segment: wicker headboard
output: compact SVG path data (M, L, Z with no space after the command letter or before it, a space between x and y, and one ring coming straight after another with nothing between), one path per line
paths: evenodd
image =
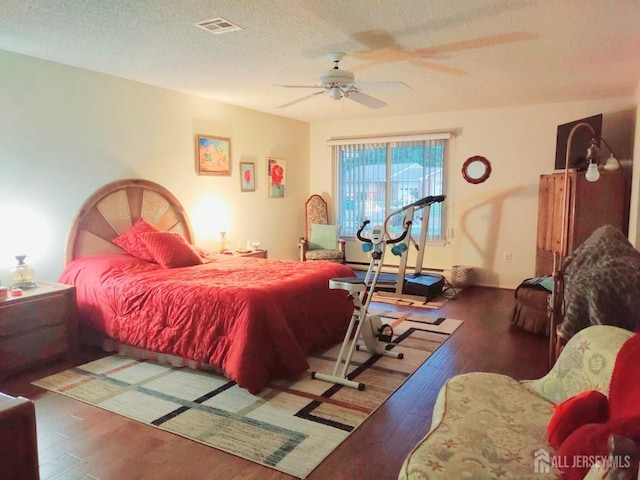
M193 234L189 220L180 202L165 188L153 182L140 179L126 179L112 182L102 187L87 199L75 217L68 234L65 252L65 264L77 258L97 255L122 254L123 250L112 243L113 239L130 228L137 219L141 217L161 230L181 233L189 243L193 243Z

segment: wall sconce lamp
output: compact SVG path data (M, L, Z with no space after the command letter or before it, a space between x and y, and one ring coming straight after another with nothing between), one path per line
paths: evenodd
M618 158L615 154L610 146L603 137L600 137L600 141L604 143L611 153L609 157L603 166L603 170L611 171L616 170L620 168L620 164ZM588 149L587 153L587 157L592 165L591 159L595 162L596 168L598 164L600 157L600 150L597 144L597 138L592 138L590 147ZM597 181L595 180L589 180L592 181Z
M571 129L567 138L566 153L564 168L563 212L562 217L561 242L561 247L560 258L556 260L556 265L554 270L560 267L567 254L568 247L567 242L567 226L569 210L568 200L569 198L569 180L570 160L571 144L575 131L583 127L588 128L594 136L587 150L586 158L589 162L587 170L585 174L585 179L590 182L596 182L600 177L599 169L600 149L597 145L597 134L593 127L589 124L584 122L580 122ZM611 154L609 158L603 167L606 170L616 170L621 166L611 147L601 136L599 140L603 142L607 147Z

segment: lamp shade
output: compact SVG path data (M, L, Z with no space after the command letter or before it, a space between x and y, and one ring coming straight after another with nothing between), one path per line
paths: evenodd
M15 264L16 255L24 255L36 261L43 256L49 245L49 227L40 214L30 208L20 205L2 205L0 209L0 216L3 220L3 230L0 236L0 267L8 267Z
M613 154L611 154L609 158L607 160L604 166L603 165L604 170L611 171L616 170L620 168L620 165L619 161L615 158Z
M587 171L585 175L586 180L590 182L595 182L600 178L600 174L598 169L598 165L595 163L591 163L590 161Z
M230 208L226 201L219 197L214 195L209 195L200 199L195 208L192 215L192 223L197 236L204 240L213 240L218 238L220 232L224 232L228 233L231 229L232 223L232 217Z

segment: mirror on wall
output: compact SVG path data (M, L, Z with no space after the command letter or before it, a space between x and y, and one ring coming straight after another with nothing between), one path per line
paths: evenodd
M472 156L465 161L462 168L462 175L467 182L474 184L478 184L484 182L489 178L491 171L491 166L489 161L485 157L479 156Z

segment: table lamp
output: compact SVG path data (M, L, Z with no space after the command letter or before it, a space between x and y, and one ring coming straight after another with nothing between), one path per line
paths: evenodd
M30 289L36 287L35 278L35 271L27 264L25 262L26 255L16 255L16 259L18 263L11 271L10 277L12 282L11 288L14 289L18 288L21 289Z

